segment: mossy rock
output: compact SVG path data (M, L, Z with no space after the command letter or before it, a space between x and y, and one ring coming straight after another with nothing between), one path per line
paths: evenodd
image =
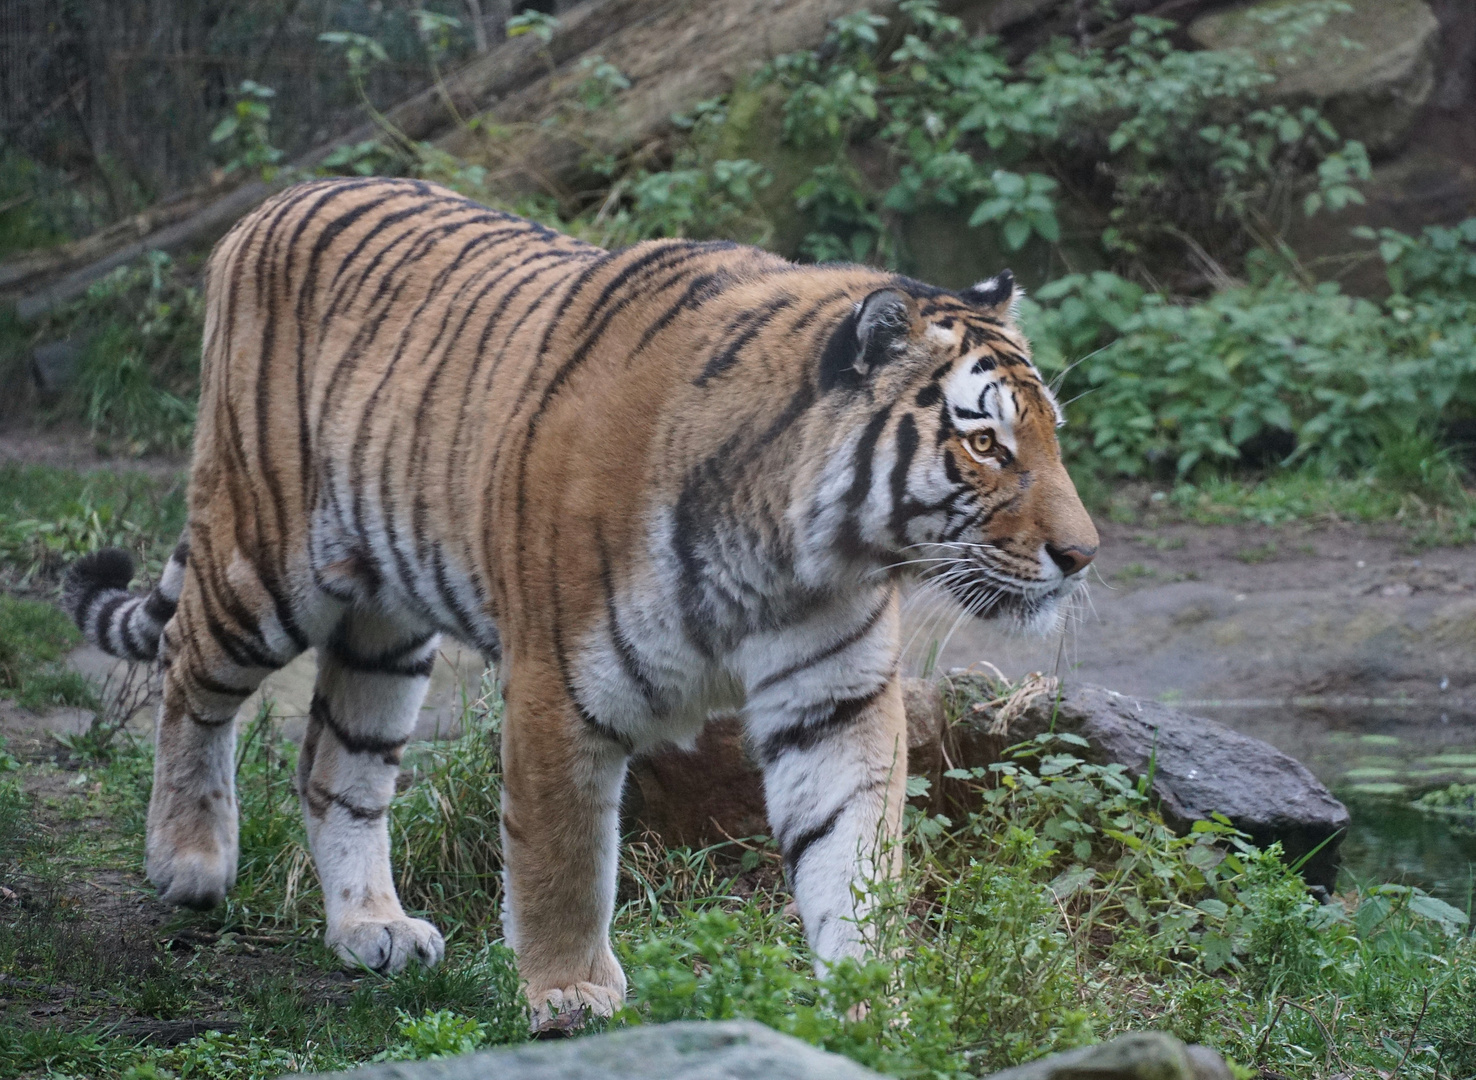
M780 86L768 86L735 90L729 98L726 119L714 137L708 156L718 159L750 159L765 165L773 175L772 183L757 192L757 208L773 231L766 246L788 258L796 258L807 230L803 213L795 204L795 190L809 178L814 168L831 160L831 150L823 147L801 148L788 144L783 137L783 104L785 96Z
M1310 100L1323 101L1326 114L1343 137L1361 140L1373 154L1390 154L1405 143L1416 115L1434 92L1439 24L1425 0L1351 0L1352 11L1335 14L1323 25L1295 43L1287 44L1285 24L1276 20L1298 0L1261 0L1196 19L1189 28L1190 37L1202 47L1220 50L1236 48L1249 49L1264 69L1276 76L1271 96L1293 102Z
M954 207L931 205L919 209L900 220L900 269L920 280L949 289L963 289L1008 267L1027 289L1037 288L1064 274L1108 268L1099 240L1103 222L1101 211L1063 192L1057 192L1057 214L1062 230L1062 243L1051 246L1036 235L1020 250L1010 251L1004 246L998 229L991 225L970 228L968 222L975 205L974 201Z

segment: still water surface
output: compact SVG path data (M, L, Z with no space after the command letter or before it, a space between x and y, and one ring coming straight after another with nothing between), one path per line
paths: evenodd
M1418 886L1469 912L1476 887L1476 815L1464 817L1425 814L1410 805L1422 793L1454 783L1476 784L1476 713L1444 710L1427 706L1359 705L1331 709L1282 706L1213 708L1199 702L1187 711L1205 714L1233 728L1262 739L1301 760L1348 805L1353 821L1342 847L1344 870L1352 882L1393 882Z

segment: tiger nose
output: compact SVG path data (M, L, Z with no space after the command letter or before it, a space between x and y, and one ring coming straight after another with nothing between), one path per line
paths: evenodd
M1050 544L1045 544L1046 551L1050 558L1060 569L1064 576L1068 577L1085 569L1093 560L1097 551L1096 547L1069 546L1063 548Z

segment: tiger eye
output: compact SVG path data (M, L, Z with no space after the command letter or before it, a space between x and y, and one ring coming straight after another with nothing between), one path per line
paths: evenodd
M972 433L967 437L969 447L973 454L982 458L992 453L995 447L995 439L992 433L988 431L977 431Z

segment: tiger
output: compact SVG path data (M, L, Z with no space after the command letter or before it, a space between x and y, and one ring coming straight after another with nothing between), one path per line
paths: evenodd
M440 931L402 909L392 877L387 813L442 635L464 642L496 666L502 695L501 922L537 1029L561 1015L609 1016L623 1005L627 979L611 947L623 783L631 757L694 741L711 711L738 708L762 778L770 827L818 970L865 953L862 924L879 882L896 876L907 770L898 596L909 575L937 584L970 614L1044 632L1058 625L1099 540L1062 461L1056 433L1063 413L1035 365L1016 316L1020 293L1009 271L956 293L865 265L798 265L753 246L671 238L610 251L418 179L332 177L289 187L235 224L208 259L199 401L184 534L151 590L131 592L133 557L111 548L80 558L67 573L64 603L90 640L116 656L157 661L163 671L144 869L165 903L210 909L233 887L239 847L234 768L236 710L266 675L313 648L318 670L295 780L321 890L327 943L348 965L388 973L444 957Z

